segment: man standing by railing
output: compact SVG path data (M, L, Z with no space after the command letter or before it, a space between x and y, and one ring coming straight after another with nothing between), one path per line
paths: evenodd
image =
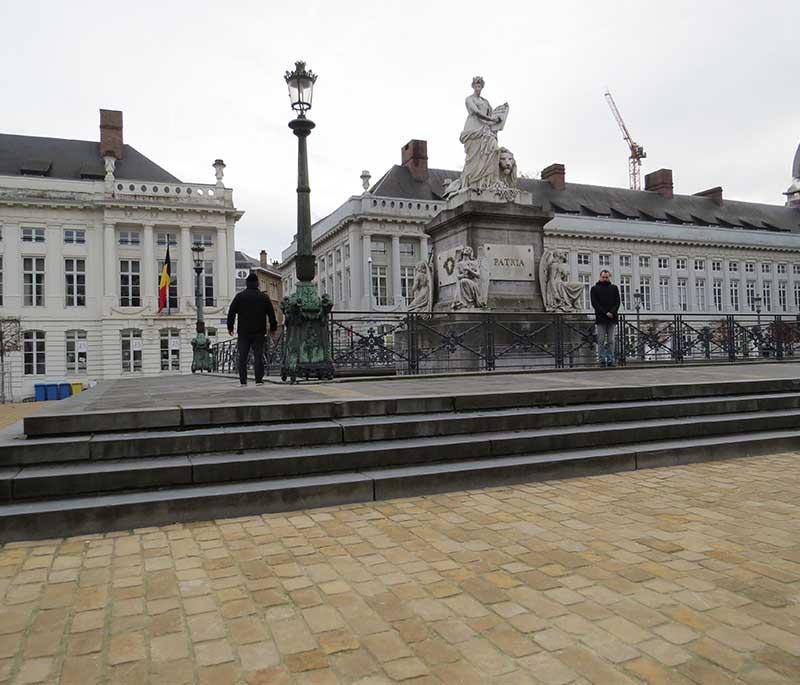
M256 384L263 384L264 372L264 346L268 318L270 332L274 339L278 334L276 316L270 299L259 291L258 278L256 274L251 272L246 279L246 289L237 293L231 303L227 318L227 327L229 335L233 336L235 319L238 315L238 368L241 386L247 386L247 363L250 350L253 350L255 379Z
M600 273L600 280L591 288L590 295L596 318L596 328L598 344L598 353L601 366L615 366L615 343L618 312L621 303L619 291L616 285L611 283L611 272L603 269Z

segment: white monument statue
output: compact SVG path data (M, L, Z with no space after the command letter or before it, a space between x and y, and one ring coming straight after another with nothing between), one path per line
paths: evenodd
M481 191L485 190L500 191L507 188L516 188L516 165L512 154L508 149L498 147L497 133L504 128L510 107L507 102L494 109L481 94L485 83L483 77L477 76L472 80L473 94L467 97L465 103L468 114L460 139L465 148L465 161L463 170L460 178L450 183L445 190L445 196L451 196L461 191L472 190ZM510 185L511 177L510 168L513 164L513 185Z
M415 268L415 276L411 291L412 299L407 308L408 312L429 313L432 311L433 298L432 295L432 284L433 282L430 258L428 262L420 261Z
M583 288L583 284L567 281L569 274L566 261L566 257L564 253L546 250L539 261L539 279L545 311L558 311L571 313L580 311Z
M456 263L455 267L457 276L455 296L451 305L452 310L467 309L483 309L487 307L489 282L490 278L488 269L483 259L475 259L472 248L468 246L463 246L456 249Z

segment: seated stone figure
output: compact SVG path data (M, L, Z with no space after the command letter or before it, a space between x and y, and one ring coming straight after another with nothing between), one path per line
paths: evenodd
M552 311L575 312L580 311L583 288L581 283L567 281L569 275L566 256L564 253L546 250L540 259L539 270L540 287L544 304L546 311Z

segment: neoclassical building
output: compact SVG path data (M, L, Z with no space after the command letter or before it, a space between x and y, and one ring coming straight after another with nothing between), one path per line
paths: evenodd
M716 187L690 195L674 194L672 170L662 169L647 175L643 191L567 182L564 165L554 163L543 170L540 179L519 179L520 188L531 193L534 204L554 214L544 228L544 247L567 255L571 279L584 284L584 310L589 311L588 291L604 268L610 269L621 290L624 310L632 311L635 291L641 293L641 307L644 312L731 313L753 312L760 297L759 308L766 314L797 314L800 310L800 148L792 166L792 182L784 205L741 202L724 197L722 188ZM402 311L409 299L414 264L428 258L428 240L422 228L444 205L445 186L460 175L459 171L428 168L427 142L413 139L401 149L401 163L392 167L370 188L368 172L363 173L365 193L351 198L313 227L314 252L318 259L317 277L321 290L332 296L336 310ZM284 292L293 290L295 243L283 252Z
M223 318L234 287L234 226L243 213L235 208L231 189L223 185L223 160L215 160L215 183L184 183L123 141L122 112L100 110L100 142L0 134L0 315L7 320L19 320L21 338L18 352L10 342L6 356L6 394L17 400L32 395L35 383L87 382L130 375L186 372L190 369L195 318L195 276L192 245L204 245L202 287L206 322L213 328ZM166 310L158 310L158 281L169 245L172 278Z

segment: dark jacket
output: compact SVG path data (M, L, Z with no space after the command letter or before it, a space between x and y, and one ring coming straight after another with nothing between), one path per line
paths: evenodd
M609 282L605 282L598 281L591 289L590 294L592 307L594 308L597 322L605 322L612 321L616 322L618 310L621 303L619 291L616 285ZM613 314L613 319L610 319L606 314L609 312Z
M269 319L269 330L274 332L277 328L277 321L272 303L267 295L259 290L257 283L236 294L231 303L227 318L227 330L233 330L235 320L238 315L238 325L237 332L241 335L265 335L267 331L266 319Z

